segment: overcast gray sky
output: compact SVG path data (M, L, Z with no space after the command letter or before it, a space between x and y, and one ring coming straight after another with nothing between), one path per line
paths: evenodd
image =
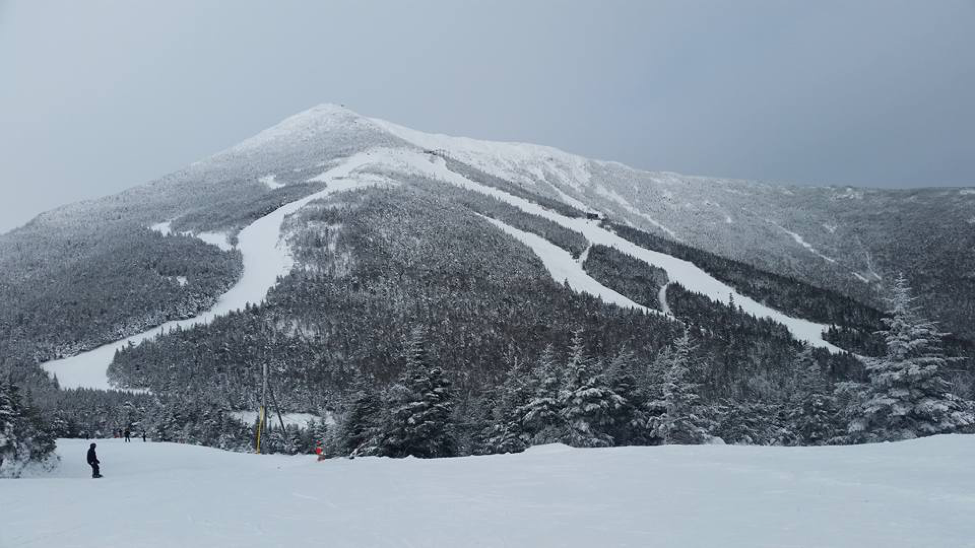
M469 1L167 2L0 0L0 233L56 205L112 193L159 176L233 144L294 113L321 102L342 103L356 111L423 130L490 139L535 142L653 170L810 184L848 184L878 186L972 186L975 176L975 0L745 1Z

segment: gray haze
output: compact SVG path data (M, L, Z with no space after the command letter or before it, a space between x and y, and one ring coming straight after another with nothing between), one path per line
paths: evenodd
M240 141L287 116L321 102L341 103L356 111L419 129L489 139L536 142L654 170L811 184L849 184L892 187L973 185L975 176L975 3L963 0L822 2L749 1L433 2L146 2L0 1L0 231L7 230L56 205L107 194L144 182Z

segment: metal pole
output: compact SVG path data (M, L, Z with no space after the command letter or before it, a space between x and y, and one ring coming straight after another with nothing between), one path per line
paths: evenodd
M263 363L262 374L262 394L261 405L259 410L257 444L257 453L260 454L261 438L262 431L265 423L268 383L268 369L266 361Z

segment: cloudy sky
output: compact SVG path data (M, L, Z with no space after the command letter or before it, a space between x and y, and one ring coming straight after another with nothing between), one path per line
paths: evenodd
M975 186L975 0L739 1L467 1L167 2L0 0L0 232L21 224L39 212L67 202L109 194L159 176L233 144L287 116L321 102L343 103L357 112L425 130L489 139L539 142L591 157L618 160L640 168L805 184L892 186Z

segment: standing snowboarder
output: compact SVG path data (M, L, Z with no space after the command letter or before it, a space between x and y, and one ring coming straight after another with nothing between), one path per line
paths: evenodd
M147 436L145 430L142 434L142 439L144 443L147 441Z
M100 462L97 457L95 449L97 444L91 443L89 449L87 453L87 463L91 466L92 470L92 478L101 478L99 466Z
M131 442L131 434L130 430L127 426L124 431L124 441L128 443L129 442Z

